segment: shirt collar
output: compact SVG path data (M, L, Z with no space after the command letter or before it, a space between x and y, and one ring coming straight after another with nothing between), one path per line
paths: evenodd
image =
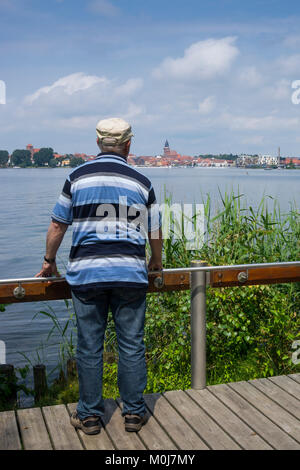
M113 152L103 152L98 154L96 159L101 159L103 157L110 157L115 158L122 161L123 162L127 163L127 158L117 153Z

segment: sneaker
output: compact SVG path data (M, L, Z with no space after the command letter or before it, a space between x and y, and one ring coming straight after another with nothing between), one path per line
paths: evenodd
M86 434L90 435L94 435L100 433L101 426L100 425L100 420L99 416L91 416L86 418L82 420L78 417L77 411L71 415L70 420L70 421L72 425L75 429L80 429Z
M138 432L145 423L146 423L147 419L147 413L142 416L137 415L133 414L126 414L125 417L125 431L130 432Z

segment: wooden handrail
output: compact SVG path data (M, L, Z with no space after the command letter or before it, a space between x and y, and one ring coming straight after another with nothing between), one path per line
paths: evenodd
M250 269L244 269L219 270L221 269L211 270L207 275L207 285L213 288L217 288L231 286L247 286L252 285L300 282L300 266L275 266L271 267L254 267ZM68 299L71 298L71 294L70 287L64 279L62 280L19 283L9 283L0 285L0 304L31 302ZM163 286L157 287L157 274L149 274L149 285L148 292L162 292L188 290L190 289L190 272L188 267L186 271L167 273L163 273ZM14 296L14 290L20 286L25 290L24 297L19 299Z

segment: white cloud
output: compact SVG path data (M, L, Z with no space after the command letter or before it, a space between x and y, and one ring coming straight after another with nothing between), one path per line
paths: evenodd
M226 73L239 53L238 49L235 45L236 38L232 37L227 37L220 39L209 39L195 43L185 50L183 57L175 58L166 58L159 67L154 70L153 74L155 78L159 78L190 79L208 79Z
M239 130L263 130L267 131L278 130L294 130L299 129L300 123L300 118L296 117L286 117L280 117L273 115L261 116L257 117L253 116L248 116L234 115L230 113L223 113L218 119L219 123L230 129Z
M128 79L124 84L119 86L116 90L116 94L123 96L129 96L133 94L142 88L143 84L143 80L139 78L134 78L132 79Z
M214 109L216 105L216 100L214 96L208 96L208 97L203 100L203 101L199 103L198 108L199 113L204 115L207 114L211 113Z
M89 10L93 12L104 16L111 17L118 15L120 11L119 8L107 0L95 0L91 2L90 2L88 6Z
M292 92L291 85L291 81L286 79L281 79L271 84L268 86L263 88L262 91L263 94L266 99L277 100L284 100L288 103L289 103L291 98Z
M256 135L254 136L250 136L246 138L242 139L241 143L242 142L244 144L255 145L259 145L263 143L264 139L264 137L260 135Z
M281 57L277 62L278 67L279 67L284 74L300 73L300 54L296 54L285 57Z
M83 73L79 72L61 78L52 84L53 85L43 87L39 89L31 95L25 97L25 104L30 105L44 95L48 95L57 89L61 90L64 94L68 95L72 95L78 91L88 89L99 83L105 84L109 81L105 77L101 77L86 75Z
M251 87L256 87L262 84L263 80L263 78L261 74L260 74L255 66L250 66L243 68L240 72L238 76L239 80L245 85Z
M24 118L26 118L27 128L54 129L70 129L86 130L94 128L99 119L115 115L133 120L137 117L146 113L145 106L136 100L136 95L143 86L143 80L137 77L129 79L123 83L116 80L111 80L103 76L89 75L79 72L58 79L50 85L40 88L33 93L25 97L22 102L14 111L16 129L24 124Z

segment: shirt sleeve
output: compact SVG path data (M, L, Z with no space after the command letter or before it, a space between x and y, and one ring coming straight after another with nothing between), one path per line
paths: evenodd
M62 192L55 206L51 215L52 220L69 225L72 225L73 219L72 195L71 192L71 184L69 178L66 179Z
M162 224L161 212L160 212L159 208L159 204L157 203L155 193L153 187L151 186L149 193L148 201L147 205L148 215L148 233L156 232L157 231L161 228Z

